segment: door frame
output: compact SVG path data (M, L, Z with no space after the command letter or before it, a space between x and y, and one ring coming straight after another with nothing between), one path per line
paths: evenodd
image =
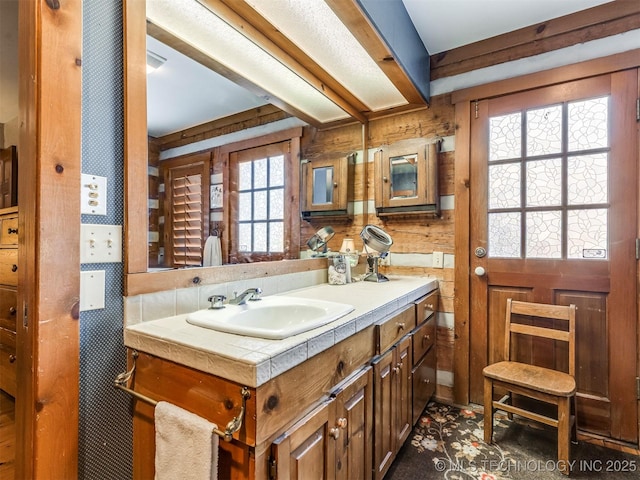
M455 174L454 178L456 207L454 220L455 230L455 259L454 281L456 294L454 300L455 332L456 343L454 349L454 403L465 405L469 403L470 359L470 302L471 260L470 227L472 213L470 199L471 122L475 115L475 100L487 99L523 91L628 69L640 67L640 49L623 53L505 80L453 92L451 101L455 108L456 133L455 146ZM640 353L636 352L636 375L640 374ZM636 318L636 328L640 333L640 319ZM640 142L640 125L636 141ZM637 408L640 413L640 400Z
M19 136L18 145L19 165L18 192L19 218L17 352L16 435L16 478L78 478L79 364L80 207L81 169L82 0L57 1L19 1L18 37L19 41Z

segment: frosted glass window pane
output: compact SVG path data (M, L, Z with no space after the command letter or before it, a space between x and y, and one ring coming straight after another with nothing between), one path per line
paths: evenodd
M599 98L573 102L568 104L568 151L575 151L608 147L608 97L603 97Z
M490 124L489 137L489 161L491 161L521 157L521 112L498 117L493 117L489 119Z
M253 204L254 212L254 220L267 220L267 191L254 191L254 200Z
M254 188L267 188L267 158L263 159L253 161L254 167Z
M252 231L251 224L239 224L238 231L238 240L239 246L238 250L241 252L247 252L251 250L252 240Z
M253 224L254 226L254 243L253 252L267 252L267 226L266 222L257 222Z
M561 149L562 131L562 105L556 105L528 111L526 124L527 140L527 156L533 156L560 153Z
M607 209L586 209L584 210L574 210L568 212L567 226L568 244L568 258L608 258L608 240L607 236L608 226L608 214Z
M284 218L284 189L275 189L269 191L270 196L269 213L269 218L273 220L274 219L280 219Z
M272 222L269 226L269 251L272 252L280 253L284 251L284 231L282 222Z
M562 250L561 211L546 211L544 212L528 212L526 219L526 258L561 258Z
M557 206L561 204L562 198L562 166L561 159L550 159L546 160L529 161L526 165L526 204L528 207L535 206Z
M569 157L568 162L568 205L608 203L608 153L597 154Z
M243 162L239 163L238 182L238 186L239 190L248 190L252 188L252 162Z
M239 193L238 208L238 221L248 221L252 220L252 196L251 192L246 192L244 193Z
M521 167L519 163L511 164L489 165L489 209L504 208L515 208L520 207L521 198L520 193L521 188L520 179Z
M270 186L284 186L284 155L280 155L275 157L271 157L269 162L270 166Z
M488 252L490 257L499 257L520 258L521 254L521 216L519 212L510 212L506 213L491 213L488 217Z

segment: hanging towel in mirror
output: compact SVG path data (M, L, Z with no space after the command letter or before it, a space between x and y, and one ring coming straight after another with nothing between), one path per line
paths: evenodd
M219 438L213 431L216 425L201 417L167 402L162 401L157 404L155 411L156 448L155 455L155 480L217 480L218 452Z
M213 235L208 237L205 243L203 254L203 266L215 266L222 265L222 258L221 245L220 240L218 236Z

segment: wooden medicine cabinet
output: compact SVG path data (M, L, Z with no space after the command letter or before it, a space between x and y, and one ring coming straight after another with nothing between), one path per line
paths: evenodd
M441 140L427 141L421 139L398 143L381 147L375 154L375 206L377 215L382 216L431 212L440 215L438 184L438 154Z
M316 217L329 218L348 218L350 215L348 207L348 200L353 198L353 182L356 153L351 153L344 156L324 156L309 160L302 160L302 217L306 220Z

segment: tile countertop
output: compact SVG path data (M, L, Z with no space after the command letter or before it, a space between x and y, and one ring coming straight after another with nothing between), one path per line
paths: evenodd
M127 347L141 351L252 387L257 387L337 343L420 298L438 287L437 279L424 277L390 276L390 281L382 283L360 282L340 286L324 284L283 293L289 296L327 300L350 304L355 307L354 311L324 326L281 340L269 340L225 333L188 324L184 314L141 323L124 328L124 342Z

